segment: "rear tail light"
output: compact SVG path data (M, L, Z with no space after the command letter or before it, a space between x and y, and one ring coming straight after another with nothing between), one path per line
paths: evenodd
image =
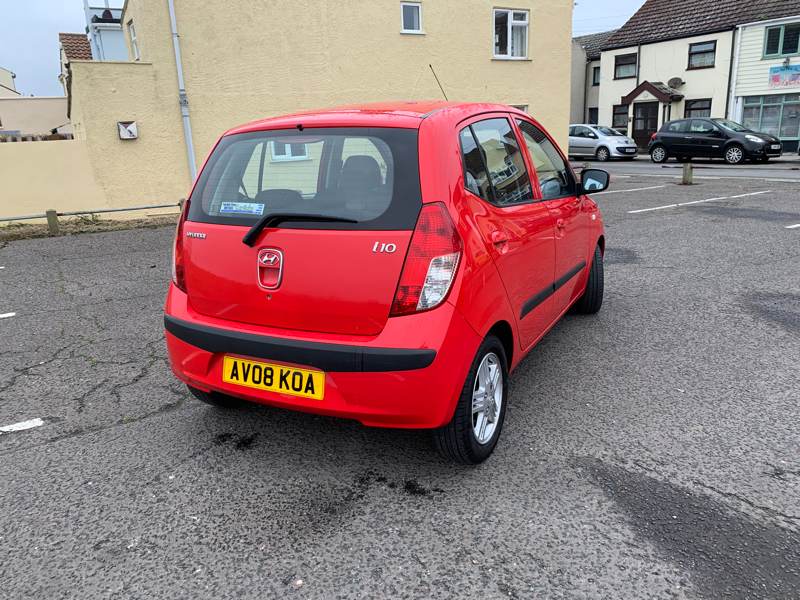
M188 198L183 205L181 213L176 229L175 239L173 245L172 268L172 281L177 288L186 293L185 272L184 239L183 227L187 218L190 202Z
M651 136L651 141L655 140L657 136L657 132L654 132Z
M431 309L442 303L448 295L459 264L462 248L462 242L444 205L440 203L434 203L423 206L411 242L391 309L390 316L404 315Z

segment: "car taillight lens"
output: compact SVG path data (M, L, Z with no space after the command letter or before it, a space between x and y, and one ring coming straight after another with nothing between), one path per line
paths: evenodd
M651 136L651 141L655 140L657 136L657 132L654 132Z
M424 206L421 211L413 234L391 310L390 316L404 315L431 309L442 303L447 296L455 276L461 256L462 242L444 205L440 203L432 203Z
M176 229L175 239L173 245L172 268L172 280L175 286L179 288L181 291L186 292L185 271L184 242L183 226L187 218L190 201L187 199L184 203L182 210Z

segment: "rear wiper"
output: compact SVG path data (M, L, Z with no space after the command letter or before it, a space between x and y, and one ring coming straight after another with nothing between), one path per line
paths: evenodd
M358 223L358 221L350 219L323 215L288 213L272 213L264 216L255 224L251 228L243 237L242 242L248 246L253 247L259 235L264 228L273 227L285 221L313 222L328 223Z

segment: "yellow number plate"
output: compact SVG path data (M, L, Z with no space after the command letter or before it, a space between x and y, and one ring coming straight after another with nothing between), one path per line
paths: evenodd
M324 395L325 373L320 371L315 371L241 359L225 356L223 363L223 381L236 385L318 400L322 400Z

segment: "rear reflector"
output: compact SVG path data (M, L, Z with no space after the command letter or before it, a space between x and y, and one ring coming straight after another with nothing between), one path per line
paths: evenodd
M425 204L420 213L407 255L391 310L390 316L398 316L432 309L442 303L448 295L457 270L461 255L462 244L445 206L440 203Z

